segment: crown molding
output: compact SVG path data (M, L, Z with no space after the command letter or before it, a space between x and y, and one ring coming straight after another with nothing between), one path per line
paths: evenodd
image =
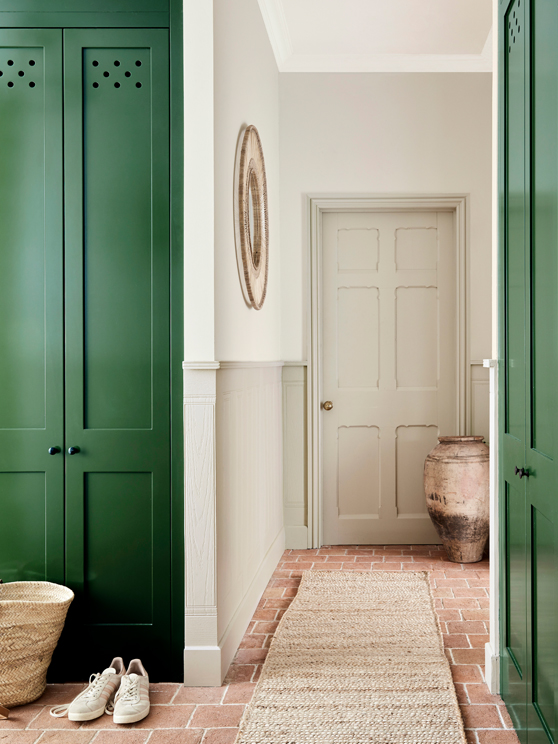
M327 55L293 54L279 66L279 71L283 73L435 73L451 73L492 72L492 55L486 56L484 49L482 54L474 55L419 55L411 54L343 55Z
M286 73L369 73L373 72L418 73L443 72L455 73L482 72L492 72L492 28L489 32L483 50L480 54L312 54L295 53L283 7L282 0L258 0L259 5L267 32L275 57L279 72Z
M258 2L267 32L275 57L277 65L280 72L284 62L288 59L293 56L294 51L286 18L281 0L258 0Z

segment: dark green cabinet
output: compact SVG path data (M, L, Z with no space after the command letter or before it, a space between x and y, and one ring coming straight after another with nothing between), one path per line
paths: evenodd
M0 30L0 308L0 577L6 580L46 579L65 583L77 592L55 666L66 679L102 669L114 655L140 656L153 678L169 678L171 620L170 255L169 62L168 29L134 29Z
M504 363L500 378L501 478L501 648L502 694L521 740L533 744L555 742L558 731L558 634L555 629L558 610L558 384L558 151L558 6L554 0L516 0L501 5L500 32L500 72L501 298L501 357Z

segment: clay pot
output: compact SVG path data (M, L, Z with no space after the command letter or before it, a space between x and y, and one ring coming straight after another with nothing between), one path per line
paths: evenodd
M481 561L489 533L489 449L481 436L439 436L439 443L427 456L424 468L424 483L427 507L431 518L451 561L461 563L469 563Z

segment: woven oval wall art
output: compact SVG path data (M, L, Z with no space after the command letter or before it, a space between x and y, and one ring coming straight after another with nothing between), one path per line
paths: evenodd
M234 206L236 254L240 281L244 297L247 304L257 310L261 309L266 296L268 278L269 248L267 185L264 157L260 137L255 126L249 125L241 132L236 156L234 186Z

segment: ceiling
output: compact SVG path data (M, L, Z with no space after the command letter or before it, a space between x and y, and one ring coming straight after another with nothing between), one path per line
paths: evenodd
M258 0L279 70L283 72L486 72L492 69L492 0Z

